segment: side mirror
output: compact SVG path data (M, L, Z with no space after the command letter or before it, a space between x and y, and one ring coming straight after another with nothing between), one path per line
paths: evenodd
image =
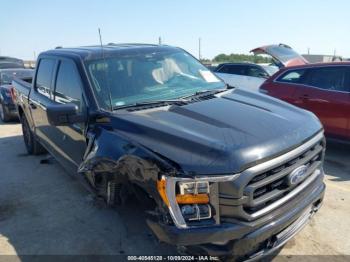
M50 125L57 126L64 126L75 123L84 121L82 116L78 114L78 106L74 104L61 104L57 105L51 105L46 108L47 117L50 124Z

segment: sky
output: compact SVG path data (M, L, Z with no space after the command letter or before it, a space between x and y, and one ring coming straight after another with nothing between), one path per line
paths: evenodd
M201 38L201 50L202 58L211 58L221 53L241 53L248 54L250 50L256 47L268 44L281 43L287 44L300 53L306 53L309 47L311 54L334 54L350 57L350 14L350 1L344 0L296 0L290 1L268 0L155 0L47 0L0 0L0 55L6 55L26 59L32 59L41 52L58 46L69 47L99 44L98 28L101 28L103 43L158 43L158 38L162 37L162 43L181 47L198 57L198 39Z

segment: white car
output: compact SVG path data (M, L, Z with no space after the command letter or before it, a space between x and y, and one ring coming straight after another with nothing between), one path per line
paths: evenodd
M249 63L225 63L218 65L214 72L217 76L223 80L223 81L231 86L236 87L253 91L259 91L259 87L264 83L266 79L279 70L277 66L269 66L267 65L261 66L257 64Z

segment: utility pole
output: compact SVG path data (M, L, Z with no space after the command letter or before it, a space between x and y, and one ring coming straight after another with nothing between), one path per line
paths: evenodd
M310 55L310 48L308 46L307 50L307 54Z
M199 43L198 41L199 47L198 45L199 49L199 57L198 55L200 61L201 59L201 38L199 38Z
M159 36L158 40L158 44L161 45L162 45L162 40L160 36Z
M30 67L34 68L36 64L36 53L37 52L33 51L33 65L31 61L30 63Z

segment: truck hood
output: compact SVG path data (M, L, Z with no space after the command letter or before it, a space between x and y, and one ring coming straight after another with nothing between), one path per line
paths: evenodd
M274 98L240 89L235 89L221 94L211 99L180 106L172 106L149 109L125 113L117 111L111 121L115 131L142 145L156 153L176 163L185 173L201 175L210 174L227 174L236 173L256 164L279 155L300 145L320 131L322 127L320 123L312 113L297 108Z
M255 55L262 54L270 55L272 57L285 67L301 65L304 65L309 63L306 59L296 52L290 47L286 45L282 44L278 44L280 45L269 45L256 48L250 51L254 53Z

